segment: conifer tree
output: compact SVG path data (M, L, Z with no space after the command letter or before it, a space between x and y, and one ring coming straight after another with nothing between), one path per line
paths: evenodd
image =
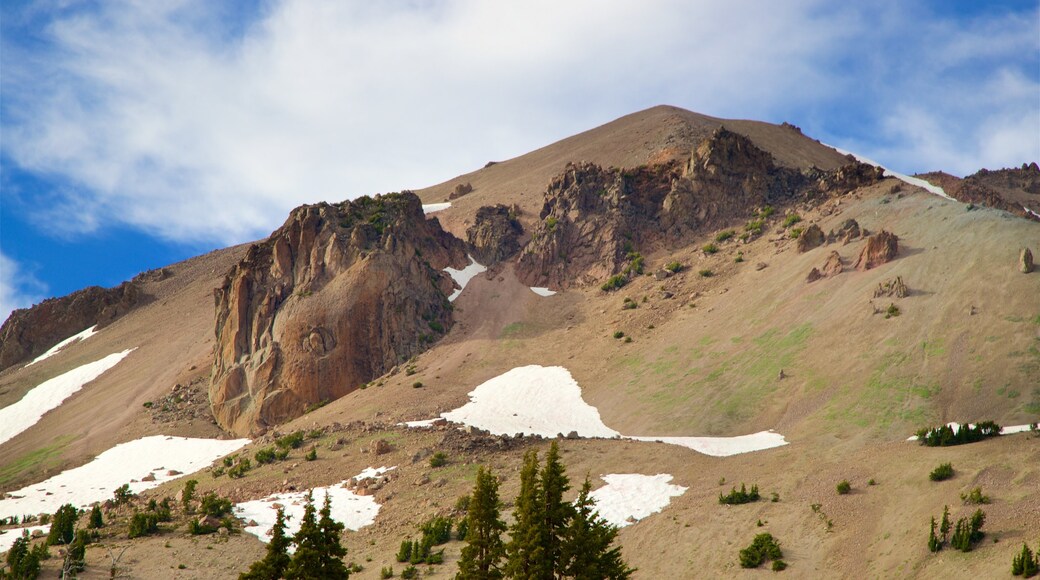
M506 547L508 558L506 569L506 575L511 578L540 578L551 577L551 568L546 570L541 539L541 531L544 521L541 485L538 472L539 464L537 452L531 449L524 455L524 462L520 475L520 492L514 503L514 522L510 529L510 541Z
M620 548L612 546L617 534L617 528L600 517L595 509L595 503L591 497L591 485L587 476L573 505L575 511L563 537L561 571L562 575L577 580L622 580L630 578L634 570L628 567L621 556Z
M68 544L72 542L74 538L75 526L79 514L77 509L70 504L64 504L56 511L52 517L51 527L46 542L47 545Z
M290 561L288 550L291 540L285 533L286 529L286 519L283 508L277 508L276 521L272 530L272 537L267 546L267 551L264 558L252 564L249 570L239 576L239 580L277 580L282 577Z
M89 518L88 528L92 529L96 529L100 528L104 526L101 509L99 504L95 504L92 509Z
M940 528L940 534L941 544L946 544L949 539L949 535L951 528L951 524L948 506L944 506L944 508Z
M1038 572L1038 563L1028 545L1023 543L1022 551L1017 555L1013 557L1012 566L1012 574L1016 576L1021 576L1028 578L1035 576Z
M544 509L543 517L544 521L541 531L541 540L545 562L550 572L545 578L552 578L558 575L562 567L562 538L573 515L573 507L563 500L563 495L570 488L565 469L560 460L557 442L553 441L547 454L545 464L541 473L541 480Z
M931 519L931 526L928 544L929 550L934 553L940 551L942 548L942 543L936 535L936 521L933 515Z
M345 529L345 525L331 518L331 498L327 490L323 504L323 506L319 513L320 517L318 524L321 540L320 562L321 566L321 577L328 578L349 578L349 571L341 558L346 555L347 549L341 545L341 532Z
M305 509L300 528L294 536L293 540L297 547L295 553L286 569L285 576L287 580L307 580L318 577L317 572L320 568L321 557L320 553L323 542L316 518L316 512L313 502L312 493L307 493Z
M85 557L86 547L89 542L87 531L81 529L76 531L74 539L71 543L65 555L60 578L75 578L77 574L85 569Z
M490 471L481 466L478 471L475 487L468 505L466 524L466 545L462 550L461 558L458 565L459 570L455 580L495 580L503 578L501 563L505 553L505 549L501 536L506 527L500 516L501 504L498 493L499 483Z
M40 560L39 553L34 549L30 548L28 532L24 531L22 536L15 540L7 554L6 561L8 565L11 577L16 578L34 579L38 577L40 570Z

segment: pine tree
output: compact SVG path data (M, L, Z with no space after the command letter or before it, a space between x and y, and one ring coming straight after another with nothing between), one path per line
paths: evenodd
M941 544L946 544L949 539L949 533L951 529L951 522L949 516L949 511L948 506L944 506L944 509L940 526Z
M8 565L11 578L26 579L32 580L38 577L40 570L40 562L39 553L34 549L30 548L28 532L24 531L22 536L15 540L7 555L6 561Z
M573 515L573 507L563 500L564 493L570 489L569 480L565 473L565 469L560 460L557 442L553 441L547 454L545 464L541 473L542 492L544 507L544 521L541 531L541 540L545 564L549 571L546 578L553 578L560 573L562 566L562 538Z
M1012 574L1016 576L1020 575L1027 578L1034 576L1038 573L1038 563L1028 545L1024 543L1021 552L1017 555L1013 557L1012 566Z
M942 548L942 543L936 535L936 521L933 515L931 519L931 526L929 538L928 543L929 550L934 553L940 551Z
M345 525L331 518L331 498L327 490L323 504L323 506L319 513L320 517L318 524L321 540L321 577L328 578L349 578L349 571L341 558L347 554L346 548L341 545L341 532L345 529Z
M47 545L68 544L72 542L74 538L75 525L79 514L77 509L70 504L64 504L56 511L52 517L51 527L46 542Z
M494 580L502 578L501 562L505 554L505 550L501 535L506 527L500 516L501 504L498 493L499 483L490 471L481 466L478 471L474 490L468 505L465 540L467 545L462 549L461 558L458 565L459 570L456 580Z
M506 575L511 578L522 578L526 579L551 577L551 569L546 570L541 541L541 527L544 522L541 485L538 472L539 464L537 452L531 449L524 455L524 462L520 475L520 492L514 503L514 522L510 529L510 541L506 547L508 558L506 569Z
M305 509L300 528L294 536L293 540L297 547L295 553L286 569L285 578L289 580L307 580L318 577L317 573L320 568L321 558L320 554L322 543L321 533L316 520L316 512L313 502L312 493L307 493Z
M573 505L574 513L563 539L562 552L561 573L576 580L622 580L630 578L634 570L629 568L621 556L620 547L611 547L617 535L617 528L600 518L591 497L591 484L587 476Z
M285 533L286 529L286 517L282 508L278 508L270 542L268 543L265 558L253 563L247 572L240 574L239 580L276 580L282 577L290 561L288 550L291 540Z
M100 528L104 526L101 509L99 504L95 504L92 509L89 518L88 528L92 529L96 529Z
M76 530L74 539L69 546L65 556L65 560L62 567L62 578L75 578L77 574L85 569L85 557L86 547L89 542L88 535L85 530Z

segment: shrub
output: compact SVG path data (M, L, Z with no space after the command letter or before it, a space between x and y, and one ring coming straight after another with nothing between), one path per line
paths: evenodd
M1022 576L1028 578L1037 575L1040 570L1040 565L1032 552L1024 542L1021 552L1013 557L1012 564L1012 574L1016 576Z
M673 261L668 263L665 267L665 269L673 273L677 273L683 270L683 265L677 261Z
M626 297L623 302L622 310L637 309L638 305L635 301L630 298Z
M402 563L411 561L414 543L410 540L404 540L401 544L398 552L396 556L397 561Z
M617 274L612 276L601 286L601 290L607 292L619 289L627 283L627 278L622 274Z
M869 486L874 486L877 484L875 479L874 478L870 478L867 482Z
M429 463L432 468L436 468L441 467L447 465L448 461L446 454L438 451L431 456Z
M158 517L155 513L147 512L135 512L130 520L128 537L131 539L138 537L154 534L158 531Z
M129 503L137 495L130 491L129 484L127 483L117 488L114 492L114 503L117 505L121 505Z
M763 218L767 218L771 216L775 213L775 209L771 206L767 205L756 213L757 216Z
M797 213L793 213L786 216L783 222L783 227L787 228L803 220Z
M712 270L708 269L703 269L698 272L698 274L702 277L711 277L715 274Z
M413 389L414 388L421 388L424 386L422 382L421 381L417 381L412 384Z
M418 569L414 565L410 565L402 570L401 574L401 578L407 580L414 579L418 577Z
M252 466L251 461L247 458L242 458L239 462L229 469L227 471L228 476L232 478L239 478L244 477L247 472L251 470Z
M887 319L899 316L901 312L898 306L891 302L885 311L885 319Z
M275 442L278 447L296 449L302 446L305 436L302 431L297 431L279 438Z
M955 428L949 425L944 425L940 427L919 429L917 435L919 444L927 446L951 446L977 442L987 438L1000 435L1002 427L992 421L984 421L975 425L961 424Z
M742 263L744 260L743 253L739 251L734 261L736 263Z
M625 335L624 331L616 330L612 335L614 339L619 339L623 338Z
M633 340L631 336L625 336L623 342L626 343L631 343Z
M764 220L760 219L752 220L746 223L745 228L745 233L751 235L758 235L762 233L764 226Z
M394 572L392 566L388 566L382 568L380 572L380 579L385 580L394 577Z
M723 242L735 236L735 232L732 230L726 230L716 235L715 240L717 242Z
M219 518L232 512L232 504L230 500L219 496L213 492L209 492L201 499L201 510L205 515L217 518Z
M771 567L772 571L776 572L785 570L787 567L786 561L782 560L773 560Z
M968 494L962 493L961 496L962 501L966 504L980 505L983 504L989 504L991 500L990 500L989 496L984 495L980 487L972 488Z
M735 505L748 503L758 501L760 497L757 484L752 486L749 492L743 482L739 491L735 487L731 488L731 492L727 495L719 494L719 503L727 505Z
M982 540L984 534L981 530L985 521L985 515L980 508L969 518L960 518L957 522L954 533L950 540L950 546L963 552L971 551L975 545Z
M702 251L706 254L714 254L718 252L718 247L713 243L709 243L702 247Z
M795 239L799 238L804 229L801 228L791 228L788 232L788 238Z
M471 496L467 494L459 497L456 502L454 508L456 512L464 514L468 511L470 503Z
M194 479L189 479L185 484L181 495L181 499L184 510L186 513L190 513L191 504L195 496L195 492L198 481Z
M839 495L845 495L851 493L851 486L850 482L846 480L843 480L836 485L836 490Z
M317 459L317 454L316 447L312 447L309 452L305 455L305 460L308 461L313 461Z
M92 509L89 517L88 528L93 529L98 529L104 526L101 509L99 504L95 504Z
M929 479L932 481L943 481L952 478L954 474L954 470L951 463L943 463L936 467L929 475Z
M548 216L545 221L547 228L550 232L553 231L558 223L558 218L552 216Z
M276 459L276 453L274 448L270 447L266 447L259 450L255 453L254 458L258 465L262 465L274 462Z
M742 568L757 568L767 560L782 561L783 554L778 542L773 537L770 533L764 533L756 535L751 545L739 551L739 561Z

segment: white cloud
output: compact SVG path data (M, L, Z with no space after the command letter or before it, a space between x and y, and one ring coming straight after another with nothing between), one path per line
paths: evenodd
M86 232L117 220L173 240L237 242L261 236L281 223L288 209L298 204L429 185L495 160L513 156L635 110L665 102L714 115L793 121L837 144L860 147L862 152L898 169L967 168L1040 153L1013 122L1038 120L1036 80L1012 69L981 74L995 92L987 98L962 98L968 79L948 89L949 71L969 63L1002 61L1036 44L1027 37L1037 27L1027 19L983 21L963 30L941 19L928 26L901 16L902 2L885 2L886 11L807 0L791 1L761 17L762 3L745 0L693 3L676 0L485 2L466 0L425 3L274 1L252 19L229 27L221 3L183 0L179 2L107 2L98 6L41 9L48 23L34 28L50 49L42 51L5 40L3 53L5 117L3 152L22 168L66 180L53 207L74 207L80 223L67 226ZM870 138L842 133L833 110L854 109L881 128ZM886 66L906 55L921 57L914 65ZM1011 32L990 43L994 30Z
M24 271L20 264L0 251L0 321L5 321L13 310L30 306L42 299L46 291L46 286L38 280L30 273Z

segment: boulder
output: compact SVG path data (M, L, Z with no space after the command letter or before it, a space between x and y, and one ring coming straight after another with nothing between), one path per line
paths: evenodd
M798 252L803 253L822 245L825 241L825 236L821 228L817 224L813 224L800 234L797 240L797 248Z
M821 279L824 277L818 268L813 267L810 271L807 277L806 282L811 283Z
M393 449L392 445L388 441L384 439L378 439L373 443L372 448L372 453L376 455L380 455L390 453Z
M843 270L842 260L840 254L836 251L832 251L828 256L821 270L824 277L831 277L840 274Z
M468 194L474 190L472 186L469 182L457 184L449 195L449 200L453 200L459 198Z
M1019 260L1019 271L1023 273L1029 273L1033 271L1034 267L1033 256L1031 250L1028 248L1023 248L1020 253Z
M899 275L896 278L880 283L873 293L874 298L886 297L893 298L903 298L909 295L909 290Z
M827 243L840 242L843 246L866 234L860 230L860 228L857 221L853 219L846 219L836 232L832 230L828 235Z
M866 243L863 247L854 267L859 270L863 271L868 270L893 260L898 253L898 237L893 233L882 230L877 234L868 237Z

